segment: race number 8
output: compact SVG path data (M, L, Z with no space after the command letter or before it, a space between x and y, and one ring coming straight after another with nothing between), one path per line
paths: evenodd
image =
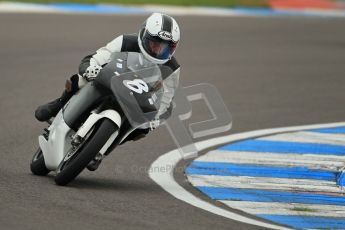
M131 90L139 94L142 94L144 90L144 92L148 92L149 90L148 86L146 82L140 79L134 79L133 81L125 80L123 82L124 85Z

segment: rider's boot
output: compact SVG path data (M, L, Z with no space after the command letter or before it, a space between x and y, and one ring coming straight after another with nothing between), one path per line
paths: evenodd
M42 121L46 121L55 116L59 111L68 101L73 95L73 93L72 92L68 92L65 90L61 96L61 97L38 107L35 112L35 116L37 120Z
M65 89L63 93L60 98L57 99L40 106L36 109L35 114L36 119L40 121L46 121L55 116L59 111L69 100L75 93L78 89L73 82L73 77L72 75L71 80L66 81Z

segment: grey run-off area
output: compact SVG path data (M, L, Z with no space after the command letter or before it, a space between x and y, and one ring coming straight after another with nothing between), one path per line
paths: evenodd
M122 16L22 14L0 14L0 67L1 71L0 98L0 158L0 229L185 229L262 229L257 227L235 222L206 212L175 199L148 178L147 171L151 163L163 153L175 148L174 143L163 127L139 142L131 142L115 150L94 174L85 170L69 187L56 187L50 175L46 178L32 176L29 169L29 162L37 146L37 137L44 125L34 120L33 112L36 106L60 95L65 79L75 72L81 58L97 49L121 33L134 33L146 16ZM175 17L181 23L182 39L176 55L182 65L181 85L186 86L206 82L216 86L233 116L233 133L264 128L344 121L345 115L344 103L345 95L345 42L344 19L272 17L259 18L235 17L181 17ZM210 117L202 107L193 109L193 121L199 121ZM176 178L187 189L200 196L186 181L183 173L177 171Z

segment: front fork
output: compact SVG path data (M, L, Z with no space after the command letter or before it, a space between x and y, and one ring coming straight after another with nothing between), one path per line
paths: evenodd
M103 159L106 152L115 140L118 135L120 127L121 127L121 117L119 113L117 111L113 110L105 110L99 113L92 112L91 114L84 123L74 135L73 134L72 141L72 145L77 145L81 143L85 138L86 136L99 120L104 119L108 119L115 123L117 125L118 129L115 133L113 133L105 144L99 152L98 157L99 158Z

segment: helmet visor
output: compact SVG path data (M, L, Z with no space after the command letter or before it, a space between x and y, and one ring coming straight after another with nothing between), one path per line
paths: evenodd
M174 52L176 48L177 44L171 41L167 41L160 38L156 36L151 35L145 31L142 38L142 43L145 50L149 55L157 59L164 60L170 58L170 57Z

